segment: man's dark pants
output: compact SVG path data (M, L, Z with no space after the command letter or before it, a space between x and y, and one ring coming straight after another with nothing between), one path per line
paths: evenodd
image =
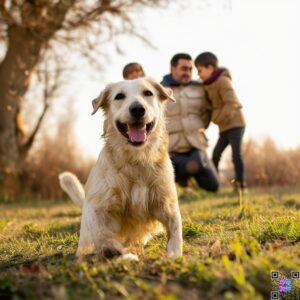
M214 166L210 160L209 160L205 151L197 149L194 149L190 151L183 153L179 153L171 152L170 157L174 167L175 173L175 180L182 186L187 186L188 179L191 177L195 178L199 186L200 187L208 191L218 191L219 186L218 176Z

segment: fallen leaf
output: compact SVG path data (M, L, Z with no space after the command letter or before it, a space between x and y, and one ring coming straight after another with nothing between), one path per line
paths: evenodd
M24 266L22 263L19 268L20 272L27 274L28 274L44 271L44 267L38 262L33 262L31 266L27 267L29 266Z
M210 250L210 255L213 259L214 258L220 257L221 253L221 243L219 239L217 239L211 247Z

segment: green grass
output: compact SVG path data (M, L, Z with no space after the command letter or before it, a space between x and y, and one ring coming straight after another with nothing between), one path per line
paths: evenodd
M0 204L0 299L56 299L60 300L77 299L158 299L162 300L185 299L270 299L270 292L278 289L279 281L271 280L270 273L275 270L279 271L280 278L290 278L291 271L300 269L300 193L284 190L252 192L239 201L238 197L227 192L222 192L216 195L199 191L187 193L179 191L180 204L183 220L184 258L175 260L165 258L166 235L157 236L144 248L133 248L140 258L140 262L129 262L117 260L103 261L92 255L82 262L78 262L74 255L77 245L81 211L68 200L22 202L17 204L6 201ZM297 292L300 300L300 280L292 279L292 293L281 294L281 299L297 299Z

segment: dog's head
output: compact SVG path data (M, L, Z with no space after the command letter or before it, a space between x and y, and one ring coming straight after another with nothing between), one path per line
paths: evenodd
M164 88L162 85L150 79L142 78L132 80L128 80L108 85L102 92L98 98L94 99L92 103L94 109L92 115L100 108L102 108L112 124L122 137L127 140L129 144L136 147L144 145L147 141L148 138L155 129L158 121L161 119L163 112L163 103L167 100L175 101L173 94L171 89Z

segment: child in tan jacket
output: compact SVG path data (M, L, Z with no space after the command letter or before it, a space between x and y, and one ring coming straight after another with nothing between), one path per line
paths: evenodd
M208 98L211 102L212 106L212 120L219 128L219 138L213 152L213 161L217 169L223 152L228 145L230 145L232 149L233 162L235 171L235 180L236 188L245 191L246 185L244 178L244 166L241 149L242 145L242 140L245 128L245 120L242 111L242 107L234 90L232 85L231 76L228 70L224 68L219 68L217 56L210 52L204 52L197 56L195 60L195 65L198 71L199 76L203 81L205 90Z

